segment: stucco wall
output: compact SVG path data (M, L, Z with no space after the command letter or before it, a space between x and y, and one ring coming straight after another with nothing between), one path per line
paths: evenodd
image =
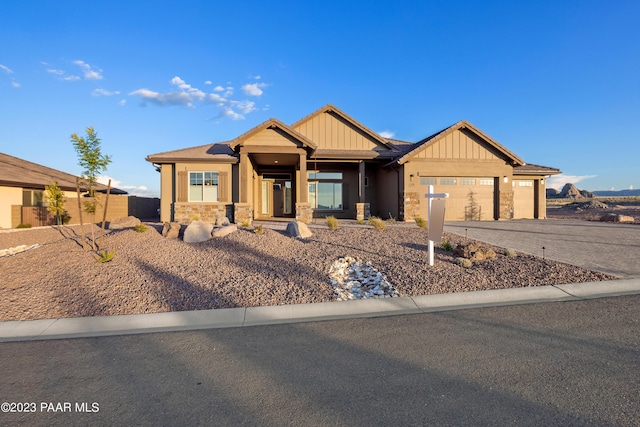
M10 187L4 187L0 186L0 228L12 228L12 214L11 205L22 205L22 188Z

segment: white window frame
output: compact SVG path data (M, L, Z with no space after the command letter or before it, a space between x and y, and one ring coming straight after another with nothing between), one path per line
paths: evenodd
M188 202L214 203L219 201L219 197L220 175L219 171L188 171ZM202 190L200 199L192 199L192 174L200 174L200 182L203 184L200 184ZM206 186L216 186L216 191L215 200L205 200L205 190L204 192ZM207 185L204 183L209 180L214 181L215 179L215 184ZM210 177L212 178L206 179L206 174L214 174L216 178Z

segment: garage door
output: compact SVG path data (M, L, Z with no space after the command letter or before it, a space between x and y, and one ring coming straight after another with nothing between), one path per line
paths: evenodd
M477 220L494 220L494 178L490 177L436 177L432 178L420 177L421 198L420 202L421 216L427 219L427 200L423 195L427 193L429 185L433 185L435 193L448 193L449 197L446 203L445 220L452 221Z
M514 196L514 213L513 217L516 219L529 219L534 218L535 199L534 180L513 180Z

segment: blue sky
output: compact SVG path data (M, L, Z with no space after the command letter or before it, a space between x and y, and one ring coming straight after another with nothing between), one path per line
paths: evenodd
M102 148L113 160L106 173L116 185L137 195L159 194L159 175L144 158L149 154L232 139L272 116L290 124L330 102L373 130L401 140L415 141L465 118L527 162L560 168L564 174L549 186L572 182L582 189L594 190L640 188L640 138L635 125L640 121L640 8L639 1L380 1L171 1L135 2L35 1L3 2L0 13L0 151L73 174L81 173L69 136L93 125L102 140Z

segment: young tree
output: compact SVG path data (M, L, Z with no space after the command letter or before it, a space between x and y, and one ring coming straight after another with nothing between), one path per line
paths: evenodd
M58 185L58 181L55 181L51 184L45 186L46 193L45 194L45 198L47 202L47 210L56 216L57 225L61 225L62 221L62 218L65 213L64 205L65 203L64 194Z
M87 183L88 200L84 201L84 211L91 215L93 224L95 224L95 216L98 205L98 201L96 195L97 179L100 173L106 171L108 165L111 161L110 156L102 154L100 145L101 141L98 137L94 129L90 126L85 131L87 137L80 137L75 133L71 135L71 140L78 156L78 164L83 168L82 177ZM96 251L96 245L94 228L92 224L92 248Z

